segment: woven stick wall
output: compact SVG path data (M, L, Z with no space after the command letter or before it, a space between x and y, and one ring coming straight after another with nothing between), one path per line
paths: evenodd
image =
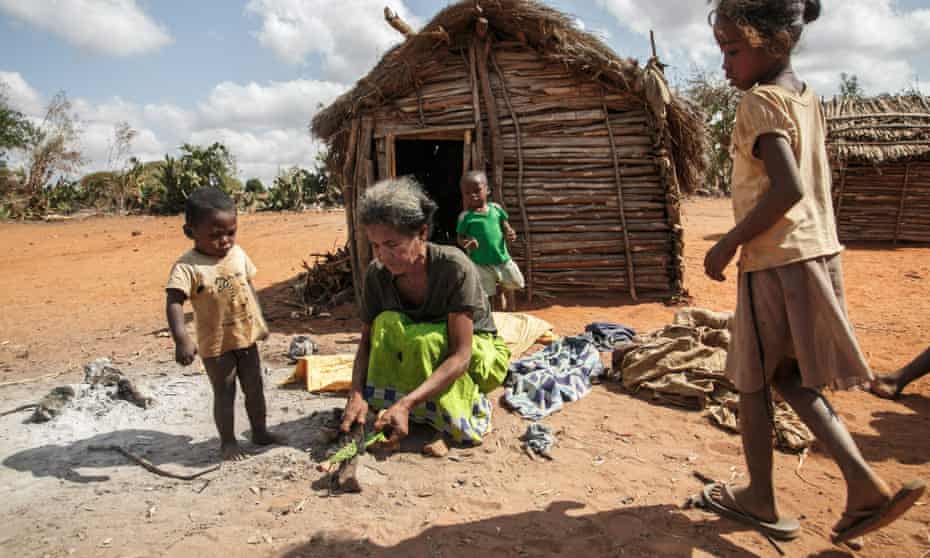
M354 212L357 199L374 180L395 175L394 145L397 138L464 138L466 146L463 169L486 170L496 199L506 208L519 237L510 250L527 278L530 296L627 292L636 297L667 298L682 294L682 239L678 192L695 190L702 178L704 137L700 113L677 97L658 104L645 93L646 74L634 61L619 59L595 37L577 30L563 14L527 0L499 0L477 3L471 0L447 7L425 28L388 53L369 75L314 119L312 130L330 145L329 167L344 186L357 288L371 254Z

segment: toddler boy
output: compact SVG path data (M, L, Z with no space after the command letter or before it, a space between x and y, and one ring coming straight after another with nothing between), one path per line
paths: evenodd
M505 291L524 288L525 284L523 274L508 253L506 240L514 241L517 235L508 222L508 214L498 204L488 201L488 187L486 173L479 171L470 171L463 176L460 183L463 201L464 210L459 217L456 231L458 243L469 255L472 261L477 265L485 292L493 301L498 291L498 284ZM501 293L501 299L496 306L505 310L507 296Z
M243 250L235 244L237 229L237 216L235 204L225 193L215 188L200 188L191 193L186 201L184 234L194 242L193 248L179 258L172 268L166 288L166 312L169 325L176 347L176 361L185 366L191 364L198 353L201 357L214 393L213 414L221 442L221 455L224 460L237 461L246 458L234 434L234 406L237 378L245 396L245 404L251 427L252 441L258 445L282 443L283 439L270 433L266 426L266 411L259 353L256 342L267 337L268 332L251 281L257 270ZM183 304L189 298L192 304L196 323L197 343L193 342L185 328Z

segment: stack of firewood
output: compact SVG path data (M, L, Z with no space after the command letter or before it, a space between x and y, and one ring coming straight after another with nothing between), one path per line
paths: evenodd
M301 304L310 316L317 315L321 312L352 300L353 296L352 270L350 257L348 248L344 246L332 252L324 254L311 254L315 261L311 266L305 259L303 263L304 271L299 275L295 287Z

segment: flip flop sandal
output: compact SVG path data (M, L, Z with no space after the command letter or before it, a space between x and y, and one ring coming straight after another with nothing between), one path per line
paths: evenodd
M729 486L723 483L712 483L704 486L702 493L703 504L706 509L715 513L720 516L739 522L774 539L784 541L794 540L800 535L801 529L799 522L792 518L782 518L775 522L766 522L738 509L729 507L714 499L712 495L714 488L720 488L721 492L726 492L730 500L735 503L735 499L730 491Z
M925 492L926 486L924 482L919 480L915 480L907 483L885 504L881 507L851 512L844 512L842 516L856 520L845 529L834 534L831 540L835 543L841 543L879 529L889 524L899 518L914 505Z

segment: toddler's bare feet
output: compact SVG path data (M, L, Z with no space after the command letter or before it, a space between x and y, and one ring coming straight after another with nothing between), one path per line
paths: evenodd
M221 456L224 461L231 461L233 462L245 460L249 456L244 452L236 441L221 444Z

